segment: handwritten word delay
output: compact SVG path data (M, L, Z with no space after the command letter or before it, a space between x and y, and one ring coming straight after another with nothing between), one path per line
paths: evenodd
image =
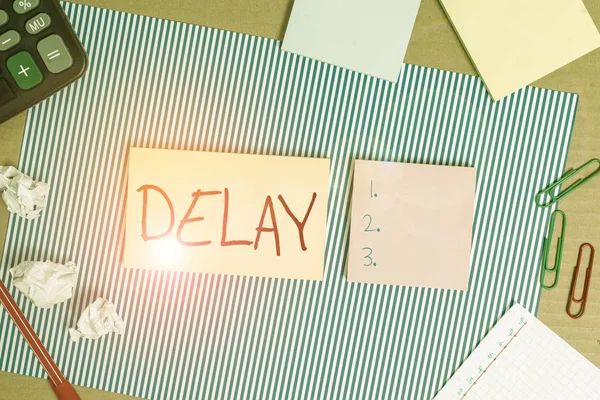
M329 159L274 156L131 148L129 153L125 240L123 263L125 268L237 275L276 278L322 280L325 258L327 215L329 192Z
M230 195L228 187L221 191L206 191L198 190L192 193L192 201L183 218L179 221L176 233L177 241L184 246L206 246L212 244L211 240L193 240L184 238L183 231L186 225L192 223L197 223L204 220L205 216L192 216L196 210L198 201L205 196L223 196L222 228L220 245L224 247L229 246L249 246L253 244L254 250L258 249L262 233L272 233L274 237L276 255L280 256L281 252L280 243L280 237L274 203L270 195L266 196L262 211L257 219L256 234L253 241L249 240L228 240L227 233L229 210L229 199ZM141 224L141 234L144 241L159 240L169 235L175 227L176 217L175 211L172 201L164 190L154 185L144 185L136 190L143 193L143 204ZM169 226L164 232L149 234L147 227L149 195L150 191L159 194L165 200L170 216ZM293 213L282 195L276 196L284 211L297 227L301 251L307 251L304 234L304 229L318 194L313 192L307 209L301 220ZM270 219L270 226L266 226L267 213Z

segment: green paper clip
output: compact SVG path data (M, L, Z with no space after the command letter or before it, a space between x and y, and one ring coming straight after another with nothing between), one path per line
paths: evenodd
M560 266L562 258L563 244L563 240L566 228L566 216L564 212L557 209L551 214L548 232L544 242L543 253L540 277L540 283L543 288L549 290L555 288L558 283L560 271ZM553 268L548 268L548 261L554 228L557 214L561 214L563 218L561 234L558 240L558 245L555 260L555 264ZM545 276L547 272L550 273L555 273L554 283L550 286L544 285Z
M600 174L600 159L592 159L580 167L572 170L554 183L541 191L535 196L535 201L538 206L542 208L547 208L574 191L581 186L589 181L596 176ZM580 178L563 191L558 193L556 196L551 193L561 184L576 174L594 163L598 163L598 169L585 178ZM548 195L550 199L549 203L541 203L541 198L544 194Z

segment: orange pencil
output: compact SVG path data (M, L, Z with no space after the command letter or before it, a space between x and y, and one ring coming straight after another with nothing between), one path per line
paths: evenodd
M2 303L12 318L23 335L48 374L50 384L59 400L79 400L80 398L65 377L64 377L37 335L12 297L4 284L0 280L0 303Z

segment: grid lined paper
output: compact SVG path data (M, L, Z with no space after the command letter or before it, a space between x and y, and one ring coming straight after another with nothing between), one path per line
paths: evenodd
M515 304L491 331L433 400L453 400L538 399L551 400L582 399L593 400L600 399L600 370L571 347L519 304Z

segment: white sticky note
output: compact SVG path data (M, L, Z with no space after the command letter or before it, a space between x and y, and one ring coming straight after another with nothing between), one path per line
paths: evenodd
M494 101L498 100L560 68L600 46L600 34L581 0L440 0L474 65L484 82Z
M325 246L329 172L329 159L320 159L131 148L130 152L124 264L126 268L154 269L300 279L321 280L323 275Z
M348 281L355 282L463 290L468 290L470 255L476 181L476 172L474 168L368 161L355 161L352 201L350 247L347 275Z
M421 0L404 0L400 1L384 0L295 0L282 45L283 50L394 82L397 82Z

